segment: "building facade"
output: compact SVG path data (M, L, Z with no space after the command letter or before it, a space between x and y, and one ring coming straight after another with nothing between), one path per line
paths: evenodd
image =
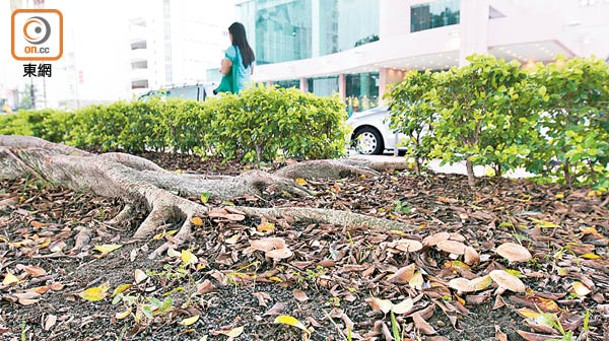
M318 0L248 0L237 4L242 21L248 30L248 38L256 54L257 64L253 80L298 88L320 95L327 95L336 92L347 101L349 110L363 110L381 103L387 84L401 80L408 69L442 70L465 64L467 56L474 53L489 54L508 60L516 59L525 64L539 61L550 62L558 55L570 57L595 55L601 58L609 57L609 45L605 42L609 34L609 0Z
M135 94L173 84L195 83L206 80L208 68L213 65L219 65L222 56L221 52L229 45L227 29L234 19L235 7L227 3L216 3L212 8L207 1L189 0L138 0L129 4L137 3L139 10L130 12L138 14L129 18L129 58L130 68L129 79L131 91Z

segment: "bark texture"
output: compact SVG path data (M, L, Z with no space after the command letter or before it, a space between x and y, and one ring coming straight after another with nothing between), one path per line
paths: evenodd
M176 218L183 222L171 245L165 244L151 254L153 256L190 238L192 230L192 218L199 215L203 216L208 213L208 208L183 198L178 195L199 195L204 192L222 198L249 195L260 196L270 187L304 197L310 193L291 179L298 178L338 178L354 174L369 176L378 175L381 165L354 160L332 160L308 161L288 166L272 174L260 171L250 171L234 177L226 176L207 177L199 174L176 174L163 169L151 161L132 155L120 153L94 154L71 147L52 143L35 137L15 136L0 136L0 179L14 179L33 176L55 184L77 190L85 189L102 196L120 198L126 203L124 209L108 224L118 224L128 220L135 207L145 207L148 215L133 235L133 239L145 239L154 235L159 227ZM346 226L364 226L370 228L409 230L408 226L398 222L348 212L325 209L301 208L264 208L238 207L244 214L250 216L287 217L297 220ZM91 231L84 229L78 235L76 249L81 249L89 238Z

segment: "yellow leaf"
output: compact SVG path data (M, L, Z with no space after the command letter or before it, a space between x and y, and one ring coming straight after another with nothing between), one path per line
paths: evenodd
M298 328L310 334L310 331L297 319L289 315L281 315L276 318L274 322L277 323L285 324L290 326Z
M207 192L205 192L201 194L200 199L203 204L206 204L208 201L211 195L211 193Z
M528 308L522 308L517 310L517 312L522 316L526 318L536 319L543 315L542 314Z
M163 231L159 233L155 235L154 235L152 239L155 240L160 240L164 238L166 234L166 231Z
M591 291L589 288L582 283L580 282L574 282L572 285L573 290L576 295L580 297L588 295Z
M131 307L124 311L125 312L116 313L115 317L118 321L119 320L126 318L132 312L132 308Z
M275 224L269 222L265 220L264 219L258 227L257 226L257 231L259 232L266 233L270 233L275 231Z
M7 286L19 282L19 279L15 276L9 272L7 270L7 272L4 279L2 283L4 285L2 286Z
M554 196L558 199L564 199L565 196L564 193L558 193Z
M122 247L124 245L116 244L104 244L102 245L95 245L95 249L103 254L107 254L118 249Z
M477 291L486 289L487 287L491 285L493 281L491 277L487 275L482 277L472 279L471 282L472 285L474 290Z
M601 257L593 253L587 253L582 255L579 257L586 259L600 259Z
M231 237L225 240L226 243L232 245L236 244L240 236L239 234L236 234Z
M112 297L113 297L129 289L132 285L130 284L121 284L115 289L112 295Z
M186 265L197 264L198 262L198 258L188 250L183 250L181 254L181 256L182 262Z
M522 273L520 271L511 269L506 269L503 271L505 271L518 278L522 278Z
M496 176L496 172L494 168L486 168L485 171L485 175L488 177L492 177Z
M100 287L94 287L87 289L80 293L79 292L79 296L88 301L89 301L93 302L102 300L106 297L107 291Z
M284 281L281 278L274 276L270 277L269 280L270 280L281 283L282 282Z
M534 222L537 223L536 227L541 228L553 228L560 227L560 225L556 224L555 223L537 219L530 219Z
M588 194L587 196L591 198L598 197L602 196L602 192L598 190L591 190Z
M218 333L229 337L229 340L231 340L239 336L243 333L244 328L243 326L241 327L234 328L228 331L219 331Z
M307 181L305 179L301 178L297 178L296 177L295 182L298 184L302 186L307 184Z
M189 318L187 318L179 322L179 324L185 326L189 326L193 324L198 321L199 317L199 315L196 315Z
M194 224L192 225L199 226L203 226L203 220L199 217L193 217L191 221Z
M410 286L418 290L422 290L422 288L424 281L422 274L420 270L417 270L414 274L414 275L408 282Z

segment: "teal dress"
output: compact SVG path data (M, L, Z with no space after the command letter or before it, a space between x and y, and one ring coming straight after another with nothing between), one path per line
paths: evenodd
M217 89L214 90L215 93L224 92L239 93L251 79L252 63L247 68L243 66L242 57L239 49L237 45L232 45L225 51L225 58L229 59L232 63L231 70L221 78L221 82Z

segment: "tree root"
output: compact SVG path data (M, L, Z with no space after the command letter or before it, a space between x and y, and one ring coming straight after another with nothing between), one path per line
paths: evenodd
M267 208L260 208L238 206L234 208L241 211L247 216L267 217L278 218L290 218L299 221L324 224L330 224L340 226L350 226L365 227L370 229L389 230L412 231L414 228L397 221L373 217L355 213L330 209L306 208L297 207Z
M192 219L197 215L206 215L209 208L183 198L177 195L199 195L205 192L221 198L248 195L261 195L269 188L299 196L306 196L310 193L292 178L337 178L354 174L368 176L378 176L377 165L368 162L355 160L332 160L310 161L285 167L272 174L256 170L247 172L235 177L209 177L193 174L177 174L166 171L154 163L136 156L119 153L111 153L98 155L31 137L17 136L0 136L0 179L15 179L30 175L42 178L52 183L76 190L85 189L106 197L121 198L126 204L122 211L107 223L112 225L119 224L129 220L134 207L146 206L149 213L133 235L135 240L145 240L156 234L158 229L171 220L183 221L176 235L149 255L154 258L169 248L174 248L192 237ZM295 220L342 226L361 226L376 229L412 230L409 226L396 221L371 217L359 214L328 209L298 208L266 208L236 207L248 216L261 217L288 217ZM74 252L81 250L91 237L90 229L82 228L76 237Z

